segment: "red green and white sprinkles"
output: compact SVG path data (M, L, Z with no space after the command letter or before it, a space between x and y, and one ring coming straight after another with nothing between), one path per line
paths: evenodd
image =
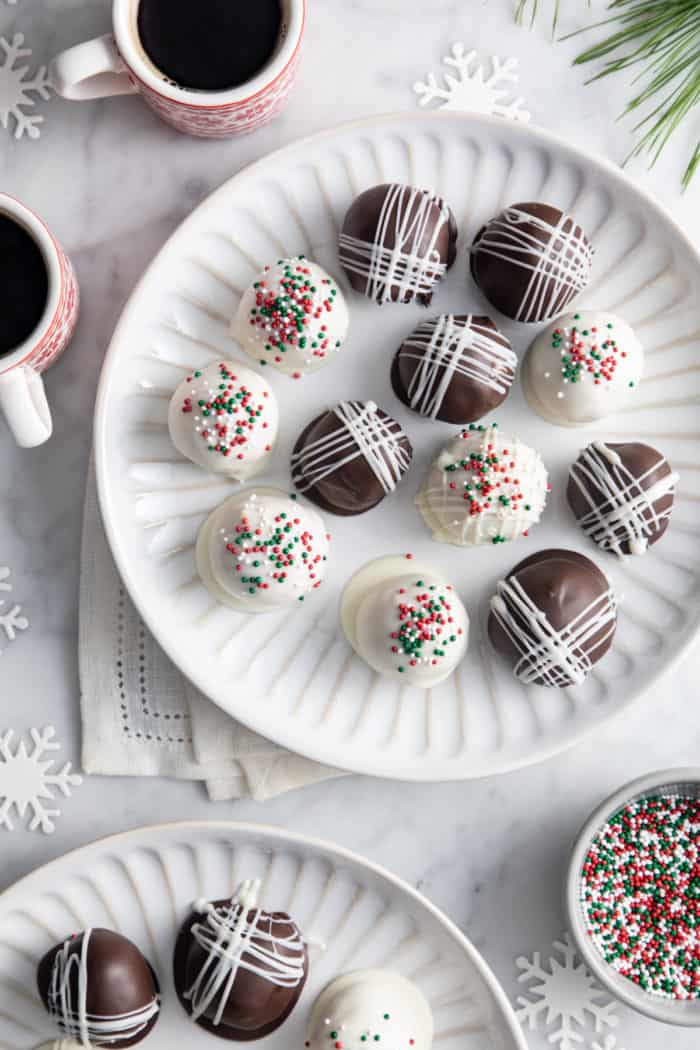
M650 995L679 1000L700 1000L700 799L668 794L632 802L614 816L598 833L586 858L582 874L580 898L588 934L607 963Z
M211 370L194 372L184 381L189 391L183 397L180 411L183 415L192 417L195 432L211 454L244 461L252 435L271 429L268 414L269 390L264 390L257 395L253 393L245 378L241 378L226 362L217 364L215 378L211 377ZM272 442L265 442L260 452L267 453L272 450ZM248 373L248 369L241 369L242 374Z
M539 520L549 489L546 470L539 454L514 436L501 432L495 423L488 426L472 423L447 445L434 462L415 500L435 539L460 546L485 544L498 545L528 534L530 526Z
M390 651L396 656L398 672L403 673L409 668L415 668L422 665L434 667L440 664L448 654L447 650L463 635L463 628L457 625L452 609L451 586L445 585L444 590L436 584L428 584L420 578L414 584L412 588L400 587L397 593L397 628L390 633Z
M614 335L614 323L606 322L601 329L596 325L586 327L574 324L569 327L556 327L552 334L552 348L561 354L561 374L565 382L576 383L588 378L596 385L612 382L621 361L627 358L627 351L620 347ZM579 323L582 319L580 314L574 314L572 320ZM635 382L630 381L628 386L633 387Z
M456 475L448 481L448 488L457 493L467 505L467 512L472 517L497 508L511 508L516 514L521 510L530 511L531 507L527 502L518 473L516 462L512 459L508 447L498 450L495 443L489 441L478 451L473 451L465 457L444 466L445 473ZM462 438L467 438L473 431L486 432L486 426L472 424L462 434ZM502 535L498 534L490 538L493 545L506 542Z
M318 552L315 538L311 530L305 527L301 517L282 511L268 515L247 514L245 507L237 523L223 533L226 552L230 555L230 564L244 590L252 596L272 589L290 587L303 592L318 589L323 578L322 564L327 560L326 555ZM304 601L304 593L299 593L298 600Z
M239 338L246 351L263 365L271 364L296 378L323 365L332 353L339 352L347 330L347 311L342 294L330 276L316 264L301 256L277 261L274 266L267 266L244 295L234 325L234 335Z

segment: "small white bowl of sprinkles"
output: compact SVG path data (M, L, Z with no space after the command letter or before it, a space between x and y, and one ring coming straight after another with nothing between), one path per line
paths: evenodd
M632 1008L659 1021L679 1026L700 1026L700 767L658 772L631 782L602 803L587 821L574 846L569 867L566 898L570 927L581 956L597 980L609 993Z

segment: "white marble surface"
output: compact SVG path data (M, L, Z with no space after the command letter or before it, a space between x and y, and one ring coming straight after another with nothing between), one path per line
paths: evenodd
M311 0L311 21L299 87L288 109L274 125L244 140L210 144L177 137L134 98L79 105L56 100L42 105L48 119L40 142L14 141L0 130L0 188L19 196L48 219L76 262L84 297L83 317L72 349L47 377L57 427L52 442L39 451L19 452L0 423L0 564L13 566L16 599L23 602L32 625L0 658L0 727L20 730L51 721L77 760L79 740L76 634L80 519L94 396L102 358L122 304L153 253L195 204L240 167L279 145L341 120L415 106L410 84L432 68L457 38L485 54L517 55L521 60L522 90L537 122L619 162L630 147L627 125L613 123L624 99L624 84L610 82L583 89L584 74L568 65L577 44L550 45L546 25L531 33L512 26L513 0ZM351 778L311 788L267 804L212 805L198 785L94 778L69 802L55 835L0 832L0 888L68 849L110 832L177 818L236 818L267 822L334 839L392 868L426 893L469 933L511 993L515 993L514 956L547 947L563 929L562 879L571 838L594 804L627 779L656 768L698 762L700 729L695 682L699 666L697 649L631 712L565 756L494 781L422 787ZM21 29L39 59L109 27L109 0L20 0L18 7L0 4L0 36ZM635 179L662 199L695 238L700 238L700 183L682 198L678 190L680 170L693 136L683 130L652 174L640 163L631 167ZM691 1032L664 1028L621 1009L620 1050L692 1050L699 1038ZM544 1037L532 1036L531 1047L545 1047Z

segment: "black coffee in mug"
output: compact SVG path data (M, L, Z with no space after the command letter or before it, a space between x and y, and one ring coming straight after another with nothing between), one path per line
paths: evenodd
M181 87L210 91L222 91L240 86L254 77L270 61L278 42L282 25L281 0L140 0L138 12L138 30L142 46L153 65L166 77Z
M47 267L40 249L35 241L25 228L7 215L0 213L0 357L17 349L34 331L42 318L48 297L49 283Z

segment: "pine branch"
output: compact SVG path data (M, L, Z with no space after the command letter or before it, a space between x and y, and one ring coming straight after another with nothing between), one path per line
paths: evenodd
M589 79L587 83L633 68L638 70L633 82L640 85L620 116L625 117L646 109L632 128L640 137L626 159L647 153L653 166L677 128L700 103L700 0L611 0L608 5L609 17L561 38L568 39L584 31L611 28L609 35L577 56L573 64L580 65L603 60L603 68ZM683 175L682 184L685 190L700 166L700 140L698 142ZM539 0L517 0L516 19L522 23L527 7L531 4L531 25L537 15ZM560 0L554 0L553 28L555 32L560 8Z

